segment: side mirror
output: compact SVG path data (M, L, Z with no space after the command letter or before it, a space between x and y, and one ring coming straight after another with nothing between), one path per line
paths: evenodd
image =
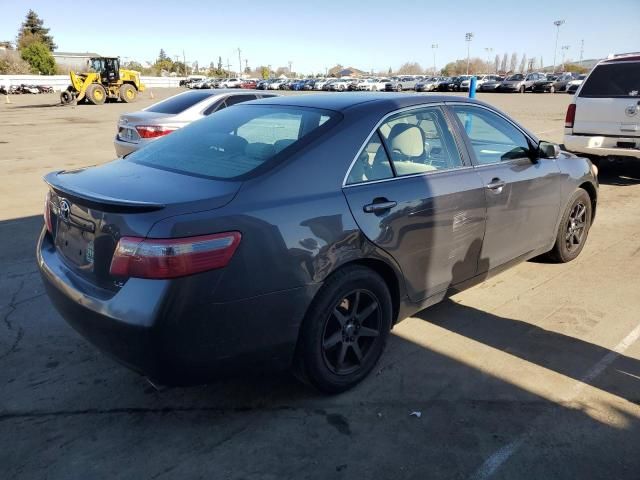
M561 151L558 145L556 144L544 141L541 141L538 146L538 158L554 159L560 156Z

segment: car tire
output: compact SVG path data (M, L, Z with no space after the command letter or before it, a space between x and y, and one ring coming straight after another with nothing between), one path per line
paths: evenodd
M376 273L368 268L360 266L351 266L340 270L329 277L309 308L302 325L294 365L294 372L298 378L325 393L339 393L350 389L362 380L372 371L383 352L391 329L393 312L391 296L384 280Z
M523 84L519 89L519 93L524 94L526 90L525 86Z
M402 92L403 90L403 88L401 84L398 84L396 88L397 93L398 92Z
M92 83L87 87L85 96L87 100L91 103L95 105L100 105L104 104L107 98L107 94L105 89L101 84Z
M571 261L578 257L582 250L586 241L591 224L592 216L592 204L588 193L580 187L572 196L567 204L559 225L555 243L553 249L546 255L552 260L561 263L566 263Z
M551 94L555 93L555 88L552 84L552 86L550 86L549 91L549 93L553 93Z

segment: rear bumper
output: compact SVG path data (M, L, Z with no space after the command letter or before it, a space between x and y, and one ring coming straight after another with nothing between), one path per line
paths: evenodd
M121 157L128 154L138 150L143 145L123 141L118 139L117 135L114 140L114 145L117 156Z
M640 138L628 137L610 137L598 136L576 135L565 133L564 140L565 148L570 152L586 154L605 157L608 156L619 156L636 158L640 159ZM637 148L627 148L618 146L618 142L634 142Z
M47 293L56 309L73 328L101 351L132 369L161 383L181 385L199 383L240 371L279 370L291 365L300 326L308 305L319 287L314 285L223 303L205 303L194 304L184 301L189 295L185 288L190 282L175 280L155 280L129 279L118 292L108 292L99 290L75 274L58 255L49 236L43 231L38 241L37 261Z

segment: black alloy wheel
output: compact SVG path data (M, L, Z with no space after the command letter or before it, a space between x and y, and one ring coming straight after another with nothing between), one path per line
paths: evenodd
M365 363L367 356L371 354L371 348L376 338L380 336L381 314L378 301L373 293L363 289L356 289L339 300L330 313L326 322L322 339L323 358L329 370L338 375L347 375L357 370Z
M391 296L386 283L376 272L364 266L355 265L345 267L332 274L326 281L314 299L307 312L301 328L293 369L295 375L303 381L326 393L338 393L349 389L365 378L375 366L385 347L392 324L393 310Z
M591 199L588 193L580 187L572 196L568 203L559 225L554 246L547 256L554 261L565 263L573 260L578 257L585 244L592 221L593 207Z

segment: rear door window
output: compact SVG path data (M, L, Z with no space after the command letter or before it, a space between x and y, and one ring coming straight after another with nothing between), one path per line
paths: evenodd
M590 97L595 98L604 97L609 98L614 97L623 98L632 97L634 98L640 96L640 62L624 62L598 65L589 76L584 84L580 93L580 97Z

